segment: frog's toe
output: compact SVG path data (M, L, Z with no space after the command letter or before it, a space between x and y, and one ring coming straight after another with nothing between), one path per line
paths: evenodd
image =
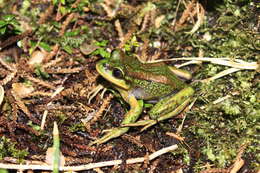
M154 120L152 120L149 122L150 123L146 125L140 130L143 131L156 124L158 121Z
M141 126L145 126L140 130L143 131L150 127L154 125L159 121L156 120L141 120L134 123L132 123L121 125L124 127L132 127Z
M155 123L156 125L156 120L141 120L139 121L138 121L134 123L123 124L122 126L125 127L130 127L143 126L147 126L147 125Z
M109 132L102 137L101 138L94 141L89 144L90 146L96 144L98 145L106 142L109 141L109 140L120 136L128 131L129 127L125 127L121 128L116 128L108 130L107 131Z

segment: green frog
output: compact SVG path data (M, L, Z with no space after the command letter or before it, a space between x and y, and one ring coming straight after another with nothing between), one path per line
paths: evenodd
M96 69L98 73L111 83L113 87L119 92L122 97L130 106L130 110L125 115L120 127L115 128L108 130L107 134L91 143L91 145L104 143L113 138L118 137L127 132L131 126L144 126L142 130L144 130L154 125L158 122L168 119L180 113L191 101L194 91L192 87L191 87L178 77L179 76L190 78L190 74L187 72L168 65L162 62L152 63L141 63L136 56L127 56L122 50L114 50L110 59L104 59L99 61L96 65ZM149 113L150 119L137 121L142 112L144 104L143 101L154 104Z

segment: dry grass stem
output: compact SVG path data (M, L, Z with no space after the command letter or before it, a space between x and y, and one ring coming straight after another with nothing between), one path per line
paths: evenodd
M229 173L229 170L225 169L217 168L212 168L208 169L200 172L203 173Z
M151 12L149 12L146 14L145 15L143 19L142 25L140 30L139 33L143 33L141 32L145 31L146 27L147 29L148 24L149 20L150 22Z
M185 138L180 136L177 134L170 132L166 132L166 135L170 136L180 141L184 141Z
M190 65L194 64L201 65L202 62L200 61L199 61L194 60L190 61L183 63L179 65L174 65L178 68L179 68Z
M118 47L119 48L123 48L123 47L128 40L130 39L136 28L134 27L133 27L126 33L128 34L125 34L123 39L120 43Z
M248 62L238 59L222 58L218 58L200 57L185 57L181 58L174 58L166 60L159 60L147 62L147 63L162 62L171 61L188 60L193 60L198 61L209 62L215 64L221 65L228 66L235 68L241 69L256 70L259 68L259 64L256 62Z
M57 88L50 83L46 81L44 81L40 79L29 76L25 76L27 79L37 84L50 89L55 89Z
M33 92L27 95L22 97L23 98L33 97L38 96L44 96L51 97L52 95L52 93L43 91L37 91Z
M95 163L90 163L85 165L75 166L60 166L59 169L61 171L77 171L88 170L96 168L111 166L123 164L122 163L125 161L121 160L113 160L111 161L107 161ZM19 164L8 164L0 163L0 168L7 169L12 169L21 170L19 169L26 170L30 169L33 170L51 170L54 168L53 167L49 165L45 165ZM177 145L174 145L167 147L157 151L148 156L149 161L153 160L161 155L175 150L179 147ZM145 157L141 157L137 158L128 159L124 162L127 164L141 163L145 161Z
M17 72L16 71L9 74L3 79L0 81L0 85L5 85L9 82L16 76Z
M217 79L227 75L241 70L241 69L234 68L230 68L228 69L223 71L219 73L212 77L205 79L204 79L200 81L206 83Z
M231 173L236 173L241 169L245 162L244 160L240 158L241 159L236 160L236 161L233 166L233 167L230 172Z
M41 124L41 130L44 130L45 123L47 118L48 110L45 110L42 117ZM63 87L58 87L53 93L51 97L52 98L53 98L61 92L63 92L61 91L65 88ZM51 102L50 102L46 105L49 106L53 103Z
M109 18L113 18L116 14L116 10L113 10L109 5L111 4L110 1L106 0L107 1L103 1L106 3L102 3L100 4L103 8L107 14Z
M204 20L205 15L205 11L203 7L200 3L197 2L196 5L196 10L195 8L197 15L197 20L191 31L190 30L189 34L192 34L196 32L199 28L203 22Z
M227 99L231 97L231 95L226 95L226 96L219 98L211 103L216 104L217 104L222 102Z
M176 19L173 20L172 25L173 25L175 30L179 30L189 18L192 18L191 14L192 14L193 9L194 11L194 5L195 5L194 1L190 1L188 5L184 5L186 6L186 8L182 14L181 18L176 22Z
M119 20L118 19L116 20L114 26L115 24L115 30L116 28L119 38L119 40L122 42L124 39L124 34Z
M89 92L87 96L89 99L88 98L88 103L89 105L91 101L101 90L105 89L103 85L100 84L97 86Z
M50 74L67 74L74 73L78 73L84 69L81 67L74 67L76 68L72 68L68 69L70 68L56 69L46 69L46 72Z
M63 56L59 57L53 60L48 63L44 64L42 67L45 69L49 67L55 66L55 65L63 60Z

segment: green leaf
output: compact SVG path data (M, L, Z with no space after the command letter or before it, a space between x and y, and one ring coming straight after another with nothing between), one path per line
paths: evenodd
M52 50L50 46L46 43L44 42L40 42L39 45L40 47L49 52Z
M65 36L70 37L79 35L79 30L73 30L75 31L70 31L65 33Z
M67 45L62 48L67 52L67 53L72 54L73 51L71 47Z
M61 0L59 1L63 4L61 5L65 5L66 3L66 1L65 0Z
M58 1L59 0L52 0L53 5L56 5Z
M10 14L11 15L7 15L3 16L3 19L8 22L9 22L15 18L15 16Z
M0 28L2 28L2 27L7 25L7 22L6 22L2 20L0 20Z
M96 50L91 54L96 55L100 55L105 58L110 58L111 55L110 52L106 51L104 48L100 48Z
M110 52L105 51L107 50L101 49L100 50L100 55L105 58L109 58L110 56Z
M216 157L213 153L213 150L210 148L208 148L206 152L207 155L209 160L213 161L217 158Z
M43 70L41 66L36 66L35 70L35 74L38 76L46 79L50 77L48 73Z
M97 46L104 47L107 45L108 41L109 40L103 40L99 42L95 42L96 47Z
M68 13L70 11L68 9L64 7L60 7L60 9L59 9L62 14L64 15Z
M39 131L41 130L41 127L38 125L33 124L32 121L30 121L26 124L29 126L33 128L34 130Z
M4 35L5 31L6 31L6 27L2 27L4 28L0 28L0 35Z

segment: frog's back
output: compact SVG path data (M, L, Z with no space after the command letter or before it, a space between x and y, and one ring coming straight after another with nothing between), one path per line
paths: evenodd
M174 90L179 90L185 87L186 83L184 82L175 75L169 68L166 64L162 62L158 63L142 63L135 57L125 56L123 60L122 60L125 70L128 74L126 75L133 78L144 79L142 80L153 81L159 83L165 84L166 85L170 85L173 89Z
M181 80L173 73L171 71L165 63L141 63L137 58L133 57L125 56L122 62L125 69L126 75L126 80L130 81L132 86L131 93L135 95L136 98L146 100L157 100L161 98L169 95L179 91L187 85Z

